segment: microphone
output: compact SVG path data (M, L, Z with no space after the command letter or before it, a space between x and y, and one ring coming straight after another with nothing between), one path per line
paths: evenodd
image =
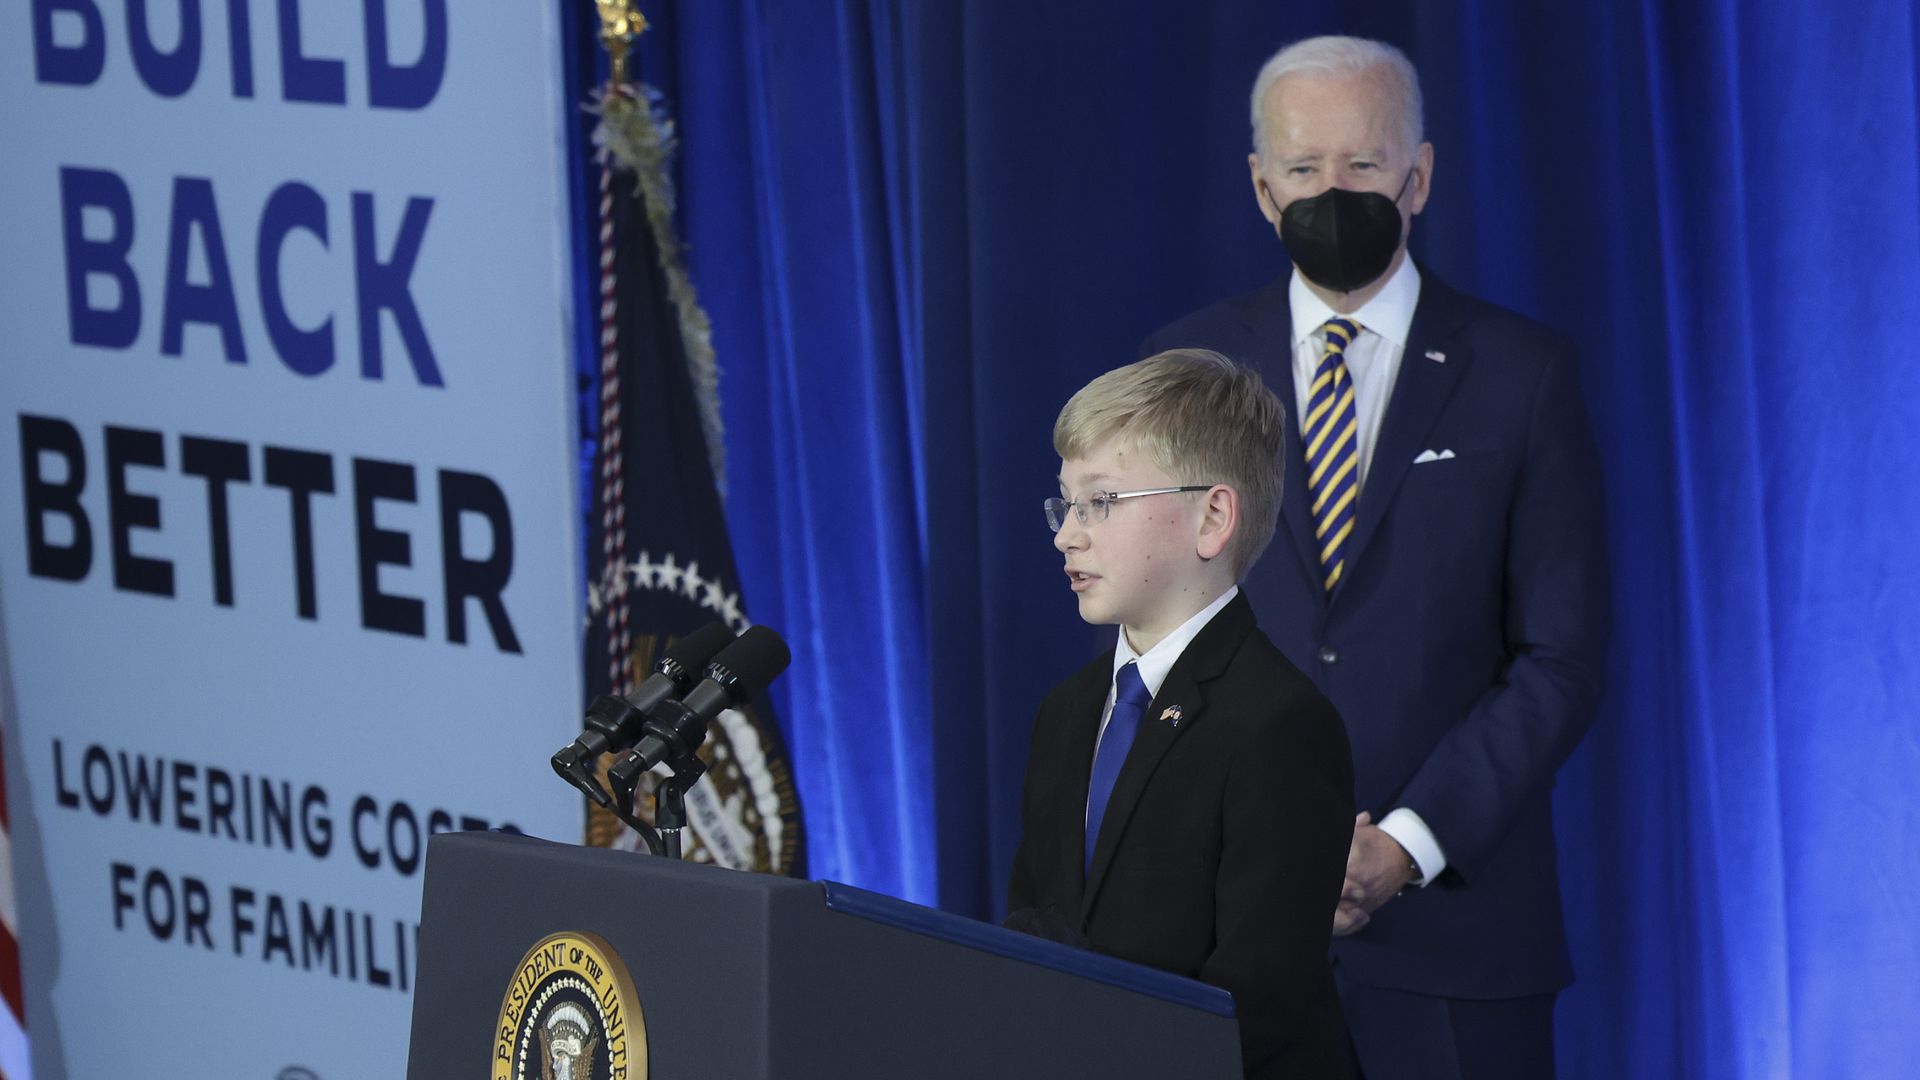
M611 800L593 778L591 764L602 753L627 749L641 736L646 717L662 702L684 692L694 681L695 672L736 639L724 623L715 620L670 645L649 676L630 694L623 697L604 695L596 698L585 715L583 734L551 757L555 772L602 807L611 807Z
M629 800L640 776L663 761L676 761L694 754L705 740L709 722L725 709L747 703L760 694L790 664L790 653L785 642L770 627L755 625L739 636L706 666L704 679L680 700L666 699L651 709L636 748L609 769L609 781L625 802Z

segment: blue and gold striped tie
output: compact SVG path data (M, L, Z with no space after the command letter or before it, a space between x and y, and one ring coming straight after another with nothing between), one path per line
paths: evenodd
M1359 487L1357 413L1352 381L1343 354L1362 329L1353 321L1337 317L1323 324L1326 344L1310 390L1303 433L1313 520L1320 549L1324 588L1331 592L1342 576L1346 546L1353 529Z

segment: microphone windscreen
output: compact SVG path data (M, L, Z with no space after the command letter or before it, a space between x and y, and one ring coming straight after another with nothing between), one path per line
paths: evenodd
M789 664L791 657L787 645L775 631L765 625L757 625L749 628L715 657L710 666L709 677L713 677L712 668L720 668L739 682L739 688L747 698L758 696Z
M663 662L670 661L678 665L690 675L698 672L722 650L735 640L733 633L723 622L714 621L674 641L665 651Z

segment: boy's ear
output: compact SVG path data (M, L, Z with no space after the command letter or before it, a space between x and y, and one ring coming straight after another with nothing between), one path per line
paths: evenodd
M1197 554L1203 560L1209 561L1220 556L1239 529L1240 521L1240 506L1237 490L1225 485L1215 485L1203 495L1203 512L1197 537Z

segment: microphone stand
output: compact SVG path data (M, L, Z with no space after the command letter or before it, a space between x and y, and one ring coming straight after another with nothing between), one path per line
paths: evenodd
M655 792L655 821L659 831L666 857L673 859L683 859L681 833L687 823L685 804L685 794L705 774L706 767L695 752L681 756L669 757L666 762L672 774Z
M706 767L696 751L668 756L664 761L671 774L655 790L655 823L650 827L633 812L635 787L615 783L615 804L612 809L616 816L641 836L652 855L676 859L683 859L681 834L687 823L685 795L705 773Z
M632 799L630 793L626 798L616 799L608 809L625 824L639 835L645 843L650 854L660 856L664 854L663 840L659 833L650 825L633 813Z

